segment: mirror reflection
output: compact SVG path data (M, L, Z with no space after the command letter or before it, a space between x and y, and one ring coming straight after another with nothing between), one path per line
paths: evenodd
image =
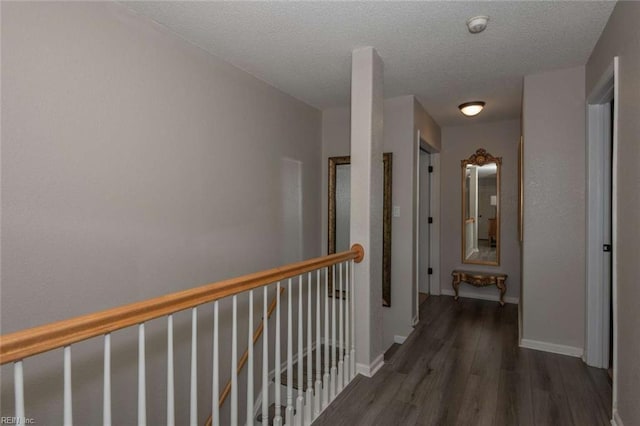
M350 250L350 201L351 197L350 164L350 156L329 157L328 208L328 254ZM383 237L382 280L382 304L387 307L391 305L391 213L392 153L383 153L383 225L381 230ZM333 294L333 276L329 275L328 279L329 293Z
M350 246L350 191L351 187L350 178L350 164L340 164L336 166L335 207L335 252L341 252L349 250Z
M500 202L500 176L501 158L493 156L482 149L478 149L470 158L462 160L462 192L463 196L462 251L462 262L476 264L499 265L500 245L500 216L499 212Z

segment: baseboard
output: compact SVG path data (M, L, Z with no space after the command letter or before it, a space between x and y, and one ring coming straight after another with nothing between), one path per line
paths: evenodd
M368 365L360 363L356 363L356 373L361 374L367 377L373 377L380 369L384 364L384 354L380 354L377 358L374 359L372 363Z
M581 348L557 344L533 340L527 339L521 339L519 346L525 348L537 350L547 352L581 358L583 355L583 349Z
M624 426L622 421L616 408L613 411L613 415L611 421L611 425L614 426Z
M459 293L459 297L463 298L467 298L483 300L494 301L499 301L499 296L490 294L472 294L461 291ZM518 304L520 298L508 296L504 296L504 303L514 304ZM455 296L455 291L452 289L441 289L441 294L449 296Z
M406 341L407 337L408 336L394 335L394 343L401 344L402 344Z

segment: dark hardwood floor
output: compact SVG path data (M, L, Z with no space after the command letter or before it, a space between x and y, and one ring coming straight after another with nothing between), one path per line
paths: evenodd
M421 305L421 321L403 345L394 349L379 372L372 378L358 376L317 420L313 425L503 425L570 426L609 425L611 416L611 388L606 371L589 367L577 358L518 348L517 306L508 304L500 309L499 303L461 298L458 303L448 296L431 296Z

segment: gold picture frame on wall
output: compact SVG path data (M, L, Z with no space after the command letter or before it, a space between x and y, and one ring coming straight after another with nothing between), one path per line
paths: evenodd
M392 153L383 153L383 224L382 228L383 242L382 277L382 305L386 307L391 306L391 228L392 206L392 167L393 157ZM328 254L336 253L336 239L337 219L336 211L337 167L344 165L350 165L350 156L342 156L338 157L329 157L328 163ZM329 295L333 294L333 277L330 273L328 278L329 290Z
M523 243L523 236L524 232L523 228L524 222L523 214L524 206L524 174L523 176L524 163L523 165L524 157L523 136L520 136L518 148L518 237L521 244Z

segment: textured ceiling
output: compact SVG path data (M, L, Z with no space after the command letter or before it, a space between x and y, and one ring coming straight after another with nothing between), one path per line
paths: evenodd
M167 27L176 34L295 97L320 109L348 105L350 96L350 56L354 47L375 46L384 63L385 98L414 93L441 126L515 118L519 117L523 75L585 64L614 6L615 2L480 2L160 2L125 2L127 7ZM474 99L486 100L486 110L473 119L463 117L456 108L459 103ZM475 35L468 33L465 24L467 18L481 14L491 16L486 32Z

